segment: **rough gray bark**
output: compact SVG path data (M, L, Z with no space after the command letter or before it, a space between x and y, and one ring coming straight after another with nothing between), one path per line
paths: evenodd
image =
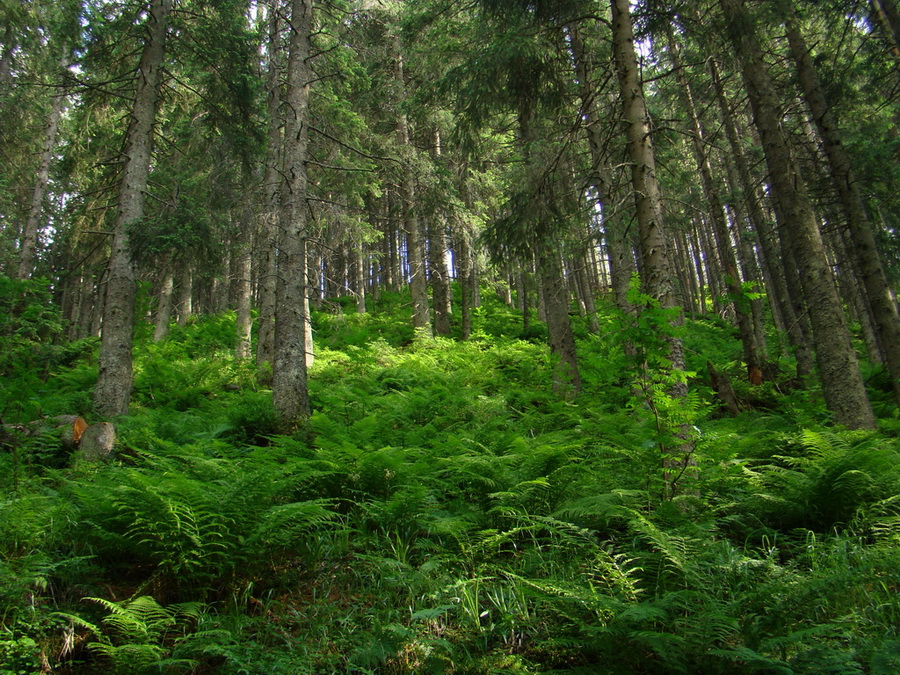
M792 224L790 246L795 257L810 318L816 350L816 358L826 404L837 422L851 428L875 428L875 419L866 394L855 353L851 345L840 301L834 286L815 214L803 181L792 160L790 147L781 127L781 106L770 77L764 66L752 21L743 8L743 0L720 0L729 26L729 36L742 64L742 76L753 111L754 123L759 131L773 190L785 220Z
M51 104L47 119L43 143L29 213L21 235L19 255L18 276L21 279L29 278L33 272L36 255L37 232L39 228L43 206L49 180L49 173L56 141L61 115L65 102L65 91L60 87L51 99ZM60 69L65 69L68 64L68 59L63 59Z
M813 358L801 327L803 318L797 316L792 301L784 268L785 260L781 254L776 234L761 205L756 186L753 180L735 120L723 86L716 61L711 57L707 62L727 138L743 195L743 201L751 224L758 237L764 272L770 286L774 292L771 301L777 315L781 317L797 363L797 376L801 379L812 371Z
M84 461L97 462L104 461L110 457L115 447L116 441L116 432L113 424L106 422L89 425L83 432L80 438L79 446L76 456Z
M808 48L792 8L787 7L785 19L788 40L800 83L814 120L830 170L831 177L838 194L852 244L851 250L855 256L854 267L858 270L874 322L874 329L891 377L895 399L900 405L900 318L880 259L871 225L853 172L850 158L843 144L834 114L826 98Z
M236 360L249 360L252 355L251 335L252 323L251 311L252 299L252 285L251 281L252 269L252 254L249 242L245 242L242 248L236 252L235 268L236 310L236 335L235 356ZM242 219L242 225L249 239L250 227L250 220L249 213L245 213Z
M162 278L158 294L157 309L155 319L153 342L159 342L168 335L173 306L174 279L169 258L167 255L163 265Z
M649 123L635 52L629 0L611 0L613 31L613 48L623 110L637 218L640 255L640 270L643 289L664 308L675 308L673 271L669 258L669 247L664 224L661 195L656 174L656 164ZM687 430L682 429L680 443L664 460L666 475L666 490L669 497L674 496L678 488L678 482L688 468L696 464L693 444L687 440ZM670 336L667 340L669 352L668 356L673 370L684 370L684 352L681 340ZM687 385L682 380L671 387L670 395L683 399L687 396Z
M306 164L308 143L309 83L312 78L309 62L311 50L309 37L312 29L312 0L292 0L290 26L291 33L288 62L284 159L284 173L286 181L286 192L282 201L281 220L282 233L278 263L279 268L275 330L275 351L273 367L273 401L283 430L290 430L310 415L307 376L307 345L306 326L308 321L307 272L307 183Z
M264 206L259 225L259 234L261 254L259 264L258 301L259 311L256 361L258 366L273 362L274 348L274 337L277 285L278 217L282 181L279 168L282 162L281 153L284 141L282 135L283 123L281 109L281 89L278 76L282 51L278 48L283 14L276 5L269 9L266 74L268 133L266 159L263 181Z
M133 382L132 354L134 319L135 280L129 240L129 227L143 216L144 198L150 167L154 126L163 67L165 40L172 0L153 0L147 20L146 31L147 35L136 76L136 89L123 150L123 165L107 284L99 362L99 375L94 395L94 405L102 416L113 416L127 414Z
M554 387L561 395L569 392L580 393L583 388L577 361L575 342L568 313L570 301L559 252L556 246L545 246L538 252L538 268L548 333L548 340L551 353L556 360L554 374Z

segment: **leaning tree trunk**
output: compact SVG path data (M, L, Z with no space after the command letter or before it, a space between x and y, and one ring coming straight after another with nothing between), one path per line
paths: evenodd
M743 193L744 202L751 225L758 236L762 257L770 284L775 291L771 299L774 312L781 316L797 363L797 376L802 380L812 371L813 359L802 330L803 317L796 314L790 293L788 279L784 269L784 261L779 249L774 229L763 211L750 171L750 167L741 142L741 137L728 101L715 58L710 58L707 63L731 153Z
M827 407L834 415L835 421L851 428L875 428L875 418L868 400L855 353L851 344L840 300L834 286L814 210L803 181L793 162L790 146L781 127L781 107L773 84L763 62L754 27L743 6L743 0L720 0L729 26L729 36L742 64L742 75L761 140L773 191L786 222L791 223L791 245L795 256L812 328L819 374Z
M670 25L667 30L670 57L675 69L682 99L691 127L691 137L694 159L700 174L702 188L708 207L718 257L723 268L725 285L728 290L742 346L748 379L751 384L760 384L763 376L764 355L762 347L756 340L749 303L744 301L740 277L723 206L715 180L706 146L706 134L697 112L691 87L681 61L680 50Z
M850 158L843 144L833 113L827 101L811 56L800 30L793 9L789 8L786 17L787 36L800 80L829 164L831 176L839 197L856 257L855 266L861 278L874 322L874 328L891 377L895 399L900 405L900 317L879 257L875 239L851 165Z
M879 26L887 43L896 67L900 69L900 15L893 0L870 0L872 12L875 20Z
M657 178L655 158L646 106L635 53L629 0L611 0L613 31L614 53L625 122L628 151L631 163L631 174L636 210L641 261L640 270L644 290L664 308L675 308L673 273L669 258L669 245L664 224L661 194ZM679 488L678 483L689 467L696 464L693 443L687 439L687 428L675 431L681 436L677 446L664 459L666 490L669 497L674 496ZM680 338L668 335L667 340L672 371L684 371L684 350ZM684 378L676 377L669 394L683 401L687 396L687 386ZM680 310L675 322L682 322Z
M37 234L43 209L43 205L49 181L49 173L54 151L62 111L65 101L65 93L61 86L51 99L51 106L47 118L44 140L29 212L22 234L19 255L18 276L21 280L31 276L35 263ZM66 68L69 60L63 59L61 67Z
M307 183L306 164L308 143L309 83L312 78L309 62L311 51L309 36L312 28L312 0L293 0L290 25L291 35L289 52L286 100L287 105L284 156L284 173L286 181L286 193L282 201L281 222L282 232L278 262L279 271L274 342L275 350L273 369L273 401L283 430L291 429L310 415L307 378L306 341L306 328L308 313L307 285Z
M152 151L153 133L163 66L165 40L172 0L153 0L147 22L147 36L137 73L135 95L123 151L124 158L107 284L99 359L99 375L94 394L94 404L100 414L107 417L127 414L133 382L132 357L134 318L135 283L129 236L130 227L143 216L144 194L147 185Z

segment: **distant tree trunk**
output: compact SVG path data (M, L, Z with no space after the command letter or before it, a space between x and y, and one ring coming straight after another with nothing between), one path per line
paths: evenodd
M157 308L155 320L153 342L161 342L168 335L173 306L174 279L171 267L170 256L168 253L164 259L161 269L161 275L162 277L158 294Z
M235 358L241 361L250 359L252 355L251 333L252 325L251 309L252 301L252 253L249 241L246 241L240 250L235 252L236 320L236 335ZM251 222L249 211L244 209L241 220L241 229L245 234L244 238L249 239Z
M308 272L307 267L307 182L306 166L308 142L309 83L312 78L309 62L311 51L309 36L312 28L312 0L293 0L290 21L290 41L286 101L287 105L284 158L284 173L286 181L286 194L282 201L281 222L282 233L280 247L275 332L275 357L273 367L273 401L283 430L291 429L310 416L307 375Z
M267 148L263 181L264 205L259 224L260 238L260 252L258 302L259 311L256 362L260 368L266 363L272 363L274 359L274 334L278 271L277 257L279 233L279 206L282 182L279 168L282 163L281 152L284 142L282 133L283 123L281 108L281 89L278 74L282 60L281 51L278 47L283 15L274 5L269 11L268 24L266 86L268 122Z
M851 428L875 428L875 419L867 397L855 354L851 345L840 301L835 290L814 211L802 180L793 164L789 146L781 128L781 105L763 61L753 25L743 6L743 0L721 0L733 46L742 62L742 74L760 136L775 196L786 220L791 223L791 247L796 258L812 327L820 378L827 407L835 415L835 421Z
M51 104L47 119L42 149L35 182L30 210L22 233L19 254L18 277L23 280L31 276L35 264L37 235L43 211L43 205L49 181L49 172L55 148L60 119L66 96L64 90L60 87L51 99ZM68 64L68 59L62 59L61 68L65 69Z
M743 349L743 354L749 381L754 384L762 382L763 362L764 356L754 334L749 302L744 302L740 276L723 207L705 144L706 134L697 112L691 87L681 61L680 48L675 39L673 30L669 24L667 31L669 54L676 72L682 98L691 128L691 137L694 159L700 174L701 182L709 213L718 256L724 270L724 282L731 297L731 303Z
M7 86L11 79L11 75L12 55L15 48L13 41L13 27L12 23L8 23L5 29L2 44L2 48L0 48L0 86Z
M425 239L422 223L416 212L415 199L415 177L410 158L405 158L400 188L400 196L403 221L407 239L407 258L409 266L409 284L413 308L413 326L418 335L429 338L433 336L431 316L428 295L425 248ZM398 144L402 153L413 153L413 147L410 140L409 125L406 113L401 113L398 117L396 131ZM403 57L398 38L395 42L395 57L394 78L401 96L405 98L405 81Z
M538 252L538 270L545 310L548 333L548 340L551 353L557 361L554 373L554 386L561 394L570 391L581 393L582 384L576 356L576 348L569 315L570 300L563 272L562 262L556 246L546 246Z
M581 113L584 117L586 134L591 155L592 169L590 176L590 184L594 189L602 214L609 259L611 281L616 305L623 311L632 311L627 299L628 287L635 268L634 259L626 240L624 229L618 218L612 215L612 182L604 166L608 159L600 129L601 121L596 109L596 95L591 86L594 66L592 55L586 48L575 24L567 28L573 56L575 74L579 84L579 96L581 100Z
M165 40L172 0L153 0L147 21L147 35L137 73L135 96L122 154L124 158L107 284L99 362L99 375L94 394L94 406L103 417L127 414L133 382L132 355L134 320L135 282L129 235L130 226L143 216L144 196L150 168L154 127L163 65Z
M874 322L874 329L891 377L896 402L900 405L900 319L877 249L875 239L852 168L850 158L844 146L832 110L827 101L811 56L799 28L793 9L788 5L785 16L788 39L800 82L815 122L830 169L831 176L838 194L856 258L855 266L859 273Z
M354 293L356 300L356 307L357 313L362 314L366 313L366 293L368 264L363 242L358 243L354 242L352 245L355 253L354 276Z
M811 372L813 359L801 328L802 316L798 317L791 300L784 266L785 262L778 245L775 232L760 203L756 187L751 177L750 169L720 76L716 61L710 57L707 63L724 127L744 198L744 202L750 222L758 237L764 268L774 293L771 299L773 311L781 317L797 362L797 375L801 380Z
M447 247L447 236L444 218L440 217L432 222L430 237L430 259L431 281L434 303L434 329L436 334L444 336L450 336L451 298L451 291L449 273L446 257Z
M177 288L176 310L177 312L177 323L180 327L186 325L188 318L193 314L193 275L190 263L186 260L180 260Z
M472 255L470 237L467 225L461 221L457 221L455 230L457 251L457 261L459 273L460 300L461 340L467 340L471 337L472 327L472 291L471 287L472 271Z

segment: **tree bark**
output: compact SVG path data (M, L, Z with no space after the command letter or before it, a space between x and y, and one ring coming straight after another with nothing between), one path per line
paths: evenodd
M107 284L99 362L99 375L94 395L94 405L101 415L108 417L127 414L133 382L132 354L134 319L135 282L129 235L130 226L143 217L144 196L150 168L155 120L163 67L165 40L172 0L153 0L147 21L147 35L136 77L136 90L123 151L124 158Z
M251 335L252 323L251 311L252 299L252 253L249 241L245 241L240 249L235 252L236 260L235 268L236 306L236 335L235 358L241 361L250 359L252 355ZM249 239L250 233L250 214L245 208L241 221L241 229L245 234L244 238Z
M37 234L39 227L43 210L43 204L49 180L49 173L54 151L62 111L66 98L64 90L60 87L51 99L51 104L47 119L43 145L42 149L29 213L22 233L19 254L18 277L22 279L29 278L34 270L36 255ZM63 70L68 66L68 59L63 59L60 65Z
M875 419L866 394L855 353L851 345L840 301L835 289L815 215L803 181L793 162L789 145L780 125L781 107L773 85L762 61L754 27L744 9L742 0L721 0L731 41L742 63L742 75L759 132L775 196L787 222L791 223L791 247L796 258L812 327L820 378L827 407L834 415L835 421L851 428L875 428Z
M832 179L838 194L852 244L851 249L856 258L854 266L859 272L874 322L874 329L883 353L892 382L895 399L900 405L900 320L878 252L874 236L848 155L831 108L827 101L810 53L799 27L793 8L787 7L785 21L789 44L798 75L827 159Z
M277 262L279 231L279 209L282 181L279 168L282 163L281 153L284 142L282 133L283 127L281 108L281 88L278 75L282 60L281 51L278 47L283 15L274 1L269 9L266 75L266 100L268 123L268 133L266 159L263 182L264 205L259 225L261 252L259 267L258 305L259 309L256 362L261 369L264 363L272 363L274 359L274 334L278 272Z
M282 233L278 263L278 277L273 374L273 402L283 430L289 430L310 416L307 376L307 348L306 325L308 320L307 273L307 183L306 164L308 143L309 83L312 78L309 63L311 52L309 37L312 27L312 0L293 0L290 23L290 41L286 101L287 105L284 156L284 174L286 181L286 192L282 201L281 218Z
M749 302L745 302L737 262L733 248L723 206L713 174L712 167L706 148L706 134L697 112L691 87L681 61L680 50L670 24L667 28L669 52L679 85L683 102L691 127L691 137L694 159L700 174L701 182L709 213L718 256L724 272L724 283L728 291L743 349L743 355L749 381L758 385L762 380L764 356L754 333Z
M168 335L173 305L174 280L169 255L166 255L161 270L162 279L158 294L157 308L155 320L153 342L161 342Z
M581 393L582 384L576 356L576 348L569 315L570 300L564 276L561 258L557 246L545 246L538 254L538 268L548 331L548 340L552 356L556 359L554 374L554 389L564 395L568 392Z
M418 335L429 338L433 336L427 286L425 252L425 238L422 231L422 224L417 214L414 202L415 194L415 178L409 157L405 157L401 185L401 207L403 211L403 221L407 239L407 257L409 265L409 284L413 308L413 326ZM396 132L401 152L408 155L413 151L410 141L408 120L406 114L401 112L398 116ZM405 98L405 80L402 54L398 39L395 45L396 57L394 77L402 98Z
M180 327L186 325L188 318L192 315L193 311L192 299L193 295L193 276L190 263L186 260L182 259L180 262L178 278L176 307L177 315L177 323Z
M657 301L663 309L676 307L672 281L673 273L669 258L669 247L664 224L661 194L656 174L656 164L649 123L635 52L629 0L611 0L613 31L613 49L622 102L638 226L642 282L645 292ZM664 460L667 496L672 497L679 488L678 481L687 468L696 464L693 445L687 438L687 429L671 430L681 436L677 446ZM684 352L681 339L670 335L667 340L671 369L684 371ZM687 385L680 379L671 387L670 395L683 401L687 395ZM682 321L680 310L677 324Z

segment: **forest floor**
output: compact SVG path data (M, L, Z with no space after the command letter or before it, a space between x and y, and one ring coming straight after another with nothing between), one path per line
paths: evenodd
M234 362L234 314L200 318L153 345L148 326L138 329L132 414L115 421L118 439L114 458L101 463L74 459L53 434L5 434L0 454L0 674L61 673L745 673L900 673L900 422L882 371L867 366L865 373L879 420L879 431L848 431L830 426L818 389L791 386L789 358L779 363L784 380L753 387L742 383L738 343L728 325L714 317L686 322L690 397L676 402L666 394L673 378L659 358L655 326L633 324L610 308L602 308L598 335L576 325L584 394L557 394L541 326L522 336L521 319L491 295L475 313L472 340L415 340L401 298L386 295L369 315L332 310L314 314L317 357L310 372L311 420L294 436L279 435L270 396L253 365ZM89 416L96 365L96 341L61 343L51 338L61 327L46 303L0 312L0 411L7 426L68 413ZM685 425L692 430L697 468L678 477L674 498L667 498L661 459ZM724 416L704 378L707 360L731 376L743 409L737 417ZM626 340L639 344L637 357L623 349Z

